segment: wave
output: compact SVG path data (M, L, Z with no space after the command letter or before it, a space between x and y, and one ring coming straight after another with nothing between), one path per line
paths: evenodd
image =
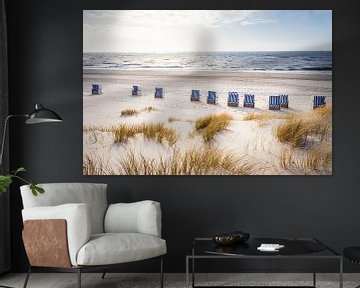
M330 66L326 67L304 67L299 70L312 71L332 71L332 67Z
M164 69L179 68L185 68L182 66L174 66L166 65L158 66L155 65L151 66L141 66L138 68L149 68L160 69Z
M332 72L332 51L296 51L292 52L216 52L210 53L206 52L190 53L143 53L139 54L135 53L83 53L83 68L92 68L126 70L133 69L158 70L162 69L167 70L187 71L191 70L242 71L307 71Z

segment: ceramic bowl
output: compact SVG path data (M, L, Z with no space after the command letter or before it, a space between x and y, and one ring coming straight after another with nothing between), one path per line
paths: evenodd
M220 234L212 237L212 239L216 244L221 245L230 245L234 244L237 240L237 235L235 234Z

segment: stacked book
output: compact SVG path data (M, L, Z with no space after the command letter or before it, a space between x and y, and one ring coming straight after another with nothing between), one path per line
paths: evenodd
M278 252L279 250L280 249L284 247L284 245L276 244L268 244L264 243L262 244L258 247L256 248L260 251L269 252Z

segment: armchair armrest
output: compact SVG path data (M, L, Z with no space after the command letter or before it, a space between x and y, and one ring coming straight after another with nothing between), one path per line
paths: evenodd
M161 238L161 210L160 203L153 201L147 200L138 202L113 204L109 205L105 218L104 228L106 233L140 233L153 235Z
M64 219L66 222L66 236L68 244L68 248L71 264L75 267L77 264L76 259L79 249L89 240L91 233L91 226L89 208L87 204L63 204L65 205L36 207L24 209L22 211L23 220L25 224L30 220L45 220ZM33 235L34 239L32 240L38 242L42 235ZM43 244L49 245L49 243L45 243Z

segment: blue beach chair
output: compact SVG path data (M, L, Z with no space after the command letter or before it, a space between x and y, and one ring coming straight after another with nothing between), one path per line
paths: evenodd
M92 95L98 95L102 94L102 89L101 85L97 84L92 84Z
M157 87L156 89L155 87L155 98L162 98L164 97L164 93L163 88L161 88Z
M251 94L244 94L244 101L243 106L245 107L254 108L255 106L255 95Z
M191 93L191 101L200 101L200 90L192 90Z
M216 92L214 91L208 91L207 104L217 104L217 97L218 99Z
M269 110L280 110L281 105L280 104L280 96L269 96Z
M317 108L326 106L326 96L314 96L313 105L313 109L316 109Z
M132 94L132 96L141 96L141 88L140 90L139 86L135 85L133 85Z
M289 106L288 95L284 94L280 94L279 97L280 95L280 106L283 108L288 108Z
M228 92L228 99L227 106L232 107L238 107L239 105L239 97L238 92Z

